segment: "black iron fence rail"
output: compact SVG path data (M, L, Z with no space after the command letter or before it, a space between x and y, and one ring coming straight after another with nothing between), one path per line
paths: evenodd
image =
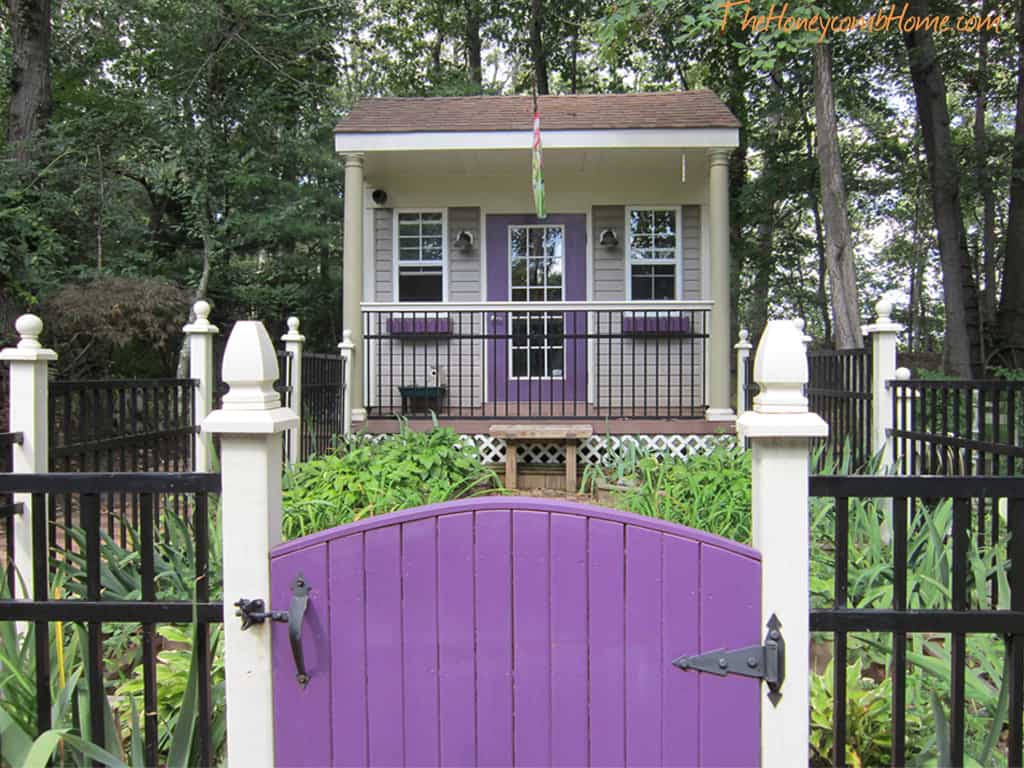
M583 303L502 305L489 308L432 310L364 309L365 386L370 417L397 415L436 415L451 419L694 418L704 418L706 403L705 374L708 361L707 348L710 308L601 308Z
M829 435L824 441L827 447L823 460L830 455L835 458L848 444L854 469L864 467L871 457L872 396L871 392L872 356L870 348L846 350L809 350L808 355L808 368L809 378L806 392L810 410L823 418L829 424Z
M917 380L911 379L886 382L893 394L892 418L895 429L889 430L902 471L911 474L954 474L961 475L1002 474L1011 475L1024 473L1024 381L990 380Z
M220 493L220 475L167 473L71 473L31 475L15 474L0 475L0 494L22 493L31 494L33 548L36 553L48 552L46 494L61 494L76 498L85 537L83 582L65 581L64 590L84 595L83 600L51 599L49 557L34 558L32 600L0 600L0 621L24 621L33 622L37 728L40 733L52 728L51 655L50 623L57 622L87 623L87 686L91 721L88 730L95 744L104 745L106 732L107 685L104 679L103 625L113 623L140 623L143 676L143 701L144 757L147 765L158 765L158 706L156 684L155 624L173 622L196 622L194 653L198 661L198 764L212 765L211 702L211 671L209 645L209 624L223 622L223 604L211 601L209 561L210 548L208 495ZM103 493L137 493L140 601L103 600L103 550L101 544L101 499ZM157 601L155 559L158 535L157 499L171 495L191 495L195 601Z
M302 357L302 430L299 459L304 462L312 455L326 453L332 449L335 439L344 432L345 370L346 361L340 355L323 353L304 353Z
M850 633L892 633L891 664L886 672L892 679L892 745L890 765L906 764L907 686L907 640L910 635L921 633L948 633L950 653L949 679L950 719L949 755L953 765L964 766L966 708L967 636L990 633L1005 638L1008 677L1007 754L1009 766L1021 766L1024 743L1024 478L983 476L969 477L941 477L815 476L810 479L810 496L834 499L833 607L810 610L811 631L833 633L833 765L845 765L848 724L846 677ZM889 608L867 609L850 606L850 506L856 499L890 499L893 508L891 585L892 597ZM908 606L908 527L919 500L952 499L952 521L947 539L941 545L952 547L949 581L950 608L918 610ZM985 529L979 529L985 507L994 507L1000 499L1005 499L1009 538L1007 581L1011 594L1000 597L994 588L989 591L989 605L983 605L977 595L970 597L968 556L972 536L984 539ZM999 535L998 527L992 531L993 542ZM992 607L1008 603L1009 610Z

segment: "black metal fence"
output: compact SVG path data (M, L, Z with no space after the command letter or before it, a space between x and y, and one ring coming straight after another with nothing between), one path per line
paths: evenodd
M967 381L931 380L895 380L887 383L893 394L893 437L896 456L904 473L915 474L974 475L983 474L1006 475L1024 474L1024 381L988 380Z
M3 521L3 537L4 543L2 555L3 559L0 563L4 574L9 594L13 594L16 576L14 568L14 520L16 515L21 514L21 505L15 503L13 494L7 493L0 493L0 517ZM19 432L0 432L0 474L10 472L12 467L12 459L11 452L14 445L23 443L23 434Z
M336 439L344 430L345 370L346 361L337 354L304 353L302 359L302 432L300 446L301 462L313 455L326 453L333 448Z
M705 371L710 310L701 308L603 309L589 304L528 304L469 310L364 310L365 382L369 417L396 415L425 416L432 413L447 418L507 419L514 418L703 418L706 404Z
M858 350L812 350L808 352L808 377L807 394L810 410L823 418L830 425L823 459L838 457L848 444L853 469L864 467L872 456L871 441L872 407L871 381L872 377L872 357L870 347Z
M847 675L851 638L877 649L890 665L878 673L891 683L891 766L906 765L913 745L908 743L908 669L922 670L932 702L933 729L927 741L949 751L937 764L965 765L965 730L990 719L995 748L1005 751L1010 766L1022 765L1024 701L1024 478L990 477L933 477L814 476L810 481L810 496L834 500L834 535L831 546L817 546L811 556L833 576L832 607L811 607L811 631L832 635L833 765L847 765L846 746L850 732ZM859 561L877 537L881 506L861 507L869 499L887 499L892 506L891 546L874 547L892 561L851 573L851 561ZM979 638L1002 648L1003 659L979 664ZM992 700L983 707L978 701L979 691ZM948 740L939 722L948 722ZM1005 515L1006 526L1001 532L998 521ZM996 521L991 528L983 524L986 519Z
M73 723L54 723L51 625L58 622L86 624L83 677L88 696L87 721L72 724L101 747L121 738L120 731L110 732L108 718L110 684L103 675L109 660L104 656L105 628L112 624L141 624L138 637L143 684L142 721L145 765L158 765L157 624L195 622L192 653L197 687L196 739L198 747L191 764L213 765L210 642L210 625L222 622L223 608L211 586L209 494L220 493L220 477L212 474L130 473L116 474L78 472L34 475L0 474L0 494L31 493L32 537L35 553L47 552L46 495L73 497L80 517L84 550L77 558L58 553L52 563L45 555L34 558L32 600L0 600L0 622L31 621L34 632L34 655L25 660L32 668L23 672L35 685L35 725L39 732ZM166 546L168 530L159 523L159 510L173 499L188 497L190 545L170 567L187 571L182 577L195 593L167 596L167 574L157 570L175 554L159 547ZM105 499L125 495L137 498L138 521L132 524L138 555L130 564L110 561L111 550L101 537ZM51 567L57 570L64 593L75 599L55 599L51 594ZM138 594L138 599L110 599L111 593ZM70 692L57 690L58 697L70 696Z
M99 380L52 382L49 386L49 465L52 472L188 472L193 468L196 381L190 379L151 379L147 380ZM127 525L137 525L139 511L131 494L107 495L102 506L106 533L128 544ZM51 545L72 548L71 531L76 524L78 512L77 499L53 494L50 505Z

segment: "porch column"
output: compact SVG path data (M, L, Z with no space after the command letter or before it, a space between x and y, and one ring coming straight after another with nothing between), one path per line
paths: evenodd
M731 338L729 211L728 164L732 149L716 148L709 151L709 200L710 268L711 298L714 303L711 313L708 353L708 407L706 415L707 420L729 421L735 419L735 413L730 406L731 394L730 382Z
M351 331L351 339L357 352L362 350L362 324L361 311L363 276L363 196L364 174L363 169L364 157L362 153L345 154L344 238L343 245L343 329ZM357 353L354 357L351 375L351 403L353 420L364 421L366 417L364 405L362 363L363 355Z

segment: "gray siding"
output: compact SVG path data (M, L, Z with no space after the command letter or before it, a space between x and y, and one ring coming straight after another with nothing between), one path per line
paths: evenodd
M374 300L380 302L390 302L394 300L393 236L393 209L375 209L373 218L374 224Z
M682 238L683 286L682 299L687 300L702 299L701 248L702 240L700 206L682 206Z
M623 229L625 218L625 206L595 206L592 211L593 231L591 237L593 258L592 273L593 284L592 296L595 301L624 301L626 297L624 256L626 239ZM612 248L599 245L601 232L606 229L613 229L618 238L620 244Z
M480 252L481 230L481 210L476 207L454 207L448 209L448 238L449 242L448 255L448 299L452 302L477 302L481 300L481 257ZM474 240L472 247L464 251L452 248L451 244L462 229L471 232Z

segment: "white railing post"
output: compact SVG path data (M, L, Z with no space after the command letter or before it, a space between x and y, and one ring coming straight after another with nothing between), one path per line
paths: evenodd
M893 459L892 443L887 434L892 427L892 392L887 383L895 378L896 368L897 336L904 328L891 320L892 304L883 298L876 305L876 318L874 323L864 327L864 331L869 334L872 347L872 379L871 384L872 400L871 450L873 455L882 455L878 471L885 472L892 465Z
M13 473L35 474L48 472L48 370L50 362L57 360L57 354L52 350L43 348L39 340L43 327L42 319L34 315L25 313L16 320L15 327L20 339L17 346L0 351L0 360L8 362L10 370L9 411L9 431L22 433L22 442L13 446ZM34 595L33 561L34 555L32 531L34 514L46 514L45 510L33 509L30 494L16 494L13 502L23 504L22 514L14 516L14 563L18 576L15 580L14 599L32 599ZM45 559L48 554L44 551L38 555Z
M346 328L343 332L343 341L338 345L344 364L344 390L343 413L343 431L345 436L350 436L352 432L352 420L353 422L351 391L352 374L355 352L355 345L352 339L352 331Z
M896 415L894 420L893 429L904 431L910 430L913 423L913 415L914 401L918 392L909 388L901 388L894 393ZM892 440L893 464L901 474L906 470L907 456L903 453L907 444L907 440ZM911 377L911 371L905 367L896 368L894 379L898 382L907 382Z
M291 410L280 406L280 397L273 387L279 373L274 347L263 324L253 321L236 322L225 349L222 376L229 389L222 399L222 407L208 416L202 426L205 433L221 435L221 477L226 710L227 714L227 763L231 766L254 766L271 765L274 753L274 734L271 662L271 623L255 624L243 632L233 604L241 598L263 599L269 607L270 589L270 549L281 540L282 432L297 425L297 418Z
M739 332L739 341L733 346L736 352L737 372L736 397L736 414L741 415L745 412L747 372L749 363L750 352L752 345L749 340L749 331L742 328Z
M786 650L786 675L780 698L774 704L765 693L761 710L761 768L791 768L809 763L809 438L827 436L828 425L818 416L809 412L803 389L808 379L807 359L801 332L792 321L770 320L759 343L755 357L754 378L760 389L752 408L737 421L739 437L749 439L752 449L752 493L753 543L762 555L762 620L765 625L773 614L779 619Z
M208 321L211 309L208 302L200 300L193 305L195 320L183 327L189 348L190 377L198 383L194 394L194 423L200 425L212 409L215 380L213 364L213 338L220 330ZM211 471L213 451L212 438L198 429L194 437L194 460L193 471L203 473Z
M299 333L300 320L296 317L292 316L287 319L288 332L280 338L285 344L286 351L289 355L288 378L287 384L291 393L289 405L298 418L298 425L289 431L289 440L288 462L292 464L301 461L302 421L302 355L305 336Z

